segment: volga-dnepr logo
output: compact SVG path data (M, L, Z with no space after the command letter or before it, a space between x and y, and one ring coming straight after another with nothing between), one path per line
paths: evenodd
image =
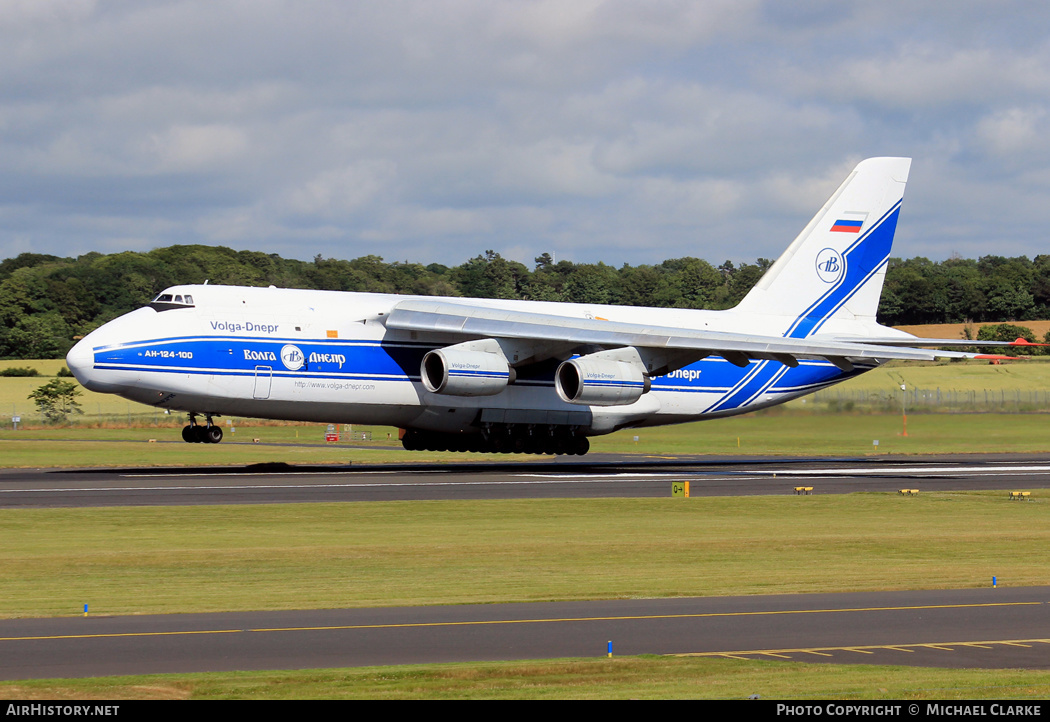
M305 361L305 355L297 346L289 344L282 347L281 352L281 359L286 368L293 371L298 370L302 367Z
M843 257L835 250L831 248L825 248L819 252L816 258L815 265L818 277L826 283L834 283L840 278L843 272L845 264Z

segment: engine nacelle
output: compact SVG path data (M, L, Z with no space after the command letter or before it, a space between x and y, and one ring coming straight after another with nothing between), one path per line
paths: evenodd
M650 381L641 364L598 358L599 353L564 361L558 368L555 377L555 384L558 395L565 401L576 404L603 406L625 405L633 403L650 389Z
M463 396L488 396L500 393L512 381L512 371L503 355L499 354L448 347L428 352L424 357L421 366L421 375L424 386L429 392Z

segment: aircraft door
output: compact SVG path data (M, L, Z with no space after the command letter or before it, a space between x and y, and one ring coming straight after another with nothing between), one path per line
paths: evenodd
M255 366L255 384L253 397L256 399L268 399L270 392L272 377L272 367L266 366Z

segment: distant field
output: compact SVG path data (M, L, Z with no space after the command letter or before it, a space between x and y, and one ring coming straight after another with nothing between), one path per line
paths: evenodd
M27 397L32 391L50 381L65 364L64 359L48 359L44 360L0 360L0 370L15 367L29 367L37 370L42 376L36 377L0 377L0 418L10 429L10 417L21 416L24 423L39 423L40 419L34 403ZM95 393L81 387L81 395L78 400L84 412L83 419L87 421L110 420L118 421L122 415L125 425L130 419L147 416L156 423L163 421L164 414L151 407L128 401L112 395ZM71 376L68 380L76 382Z
M24 367L35 368L43 376L55 376L61 368L65 367L65 363L64 359L46 359L42 360L0 360L0 370L9 368Z
M969 323L914 325L902 325L895 328L923 338L959 339L966 338L963 334L965 327L971 327L975 338L980 327L988 325L996 325L996 322L982 322L978 323ZM1032 321L1011 321L1005 323L1030 328L1040 340L1050 329L1050 320L1034 320Z
M1050 390L1050 357L1033 357L994 365L985 361L941 362L924 364L901 362L893 362L831 388L846 390L882 390L899 393L901 383L905 383L909 389L948 389L972 391L976 390L1031 389Z

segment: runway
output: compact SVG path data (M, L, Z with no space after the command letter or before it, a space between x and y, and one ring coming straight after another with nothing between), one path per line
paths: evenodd
M213 614L0 621L0 677L5 680L155 673L313 668L570 657L605 657L611 640L614 655L665 654L716 657L949 667L1050 669L1050 587L1031 588L673 599Z
M434 607L0 620L0 678L7 680L144 673L309 668L437 662L604 656L610 640L617 655L674 654L829 662L971 667L1050 668L1050 587L717 598L661 599ZM0 473L0 508L269 503L568 497L668 497L673 485L689 481L691 496L791 495L798 486L812 487L815 494L885 491L1031 490L1035 503L1050 485L1050 456L993 455L944 457L784 458L644 458L595 455L582 459L480 464L317 467L282 466L182 469L7 470Z
M575 458L530 462L419 465L290 466L281 464L234 467L53 470L5 470L0 473L0 508L342 502L449 499L570 498L656 498L670 495L672 484L690 483L690 496L726 496L791 494L796 486L813 487L814 494L838 494L865 491L893 492L905 488L926 491L1050 489L1050 455L984 455L940 457L866 457L846 459L766 458L669 458L593 455L579 461Z

